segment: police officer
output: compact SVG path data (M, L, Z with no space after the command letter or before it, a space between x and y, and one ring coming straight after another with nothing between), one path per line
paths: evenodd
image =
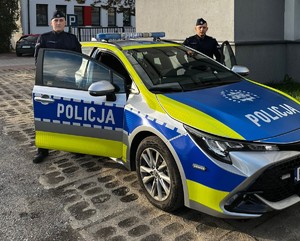
M53 15L52 19L51 20L51 25L53 30L49 32L41 34L37 41L35 49L35 60L37 61L38 52L40 48L47 48L64 49L78 52L82 53L81 46L81 45L75 35L64 31L64 29L66 25L66 19L64 13L60 11L56 10Z
M37 41L35 49L35 53L34 56L37 64L38 53L40 48L47 48L64 49L78 52L82 53L81 45L75 35L64 31L66 24L66 19L64 13L60 11L56 10L53 15L51 21L52 31L40 35ZM38 148L37 155L33 158L33 163L38 163L42 162L49 152L48 149Z
M208 31L207 23L203 18L199 18L196 22L195 30L196 34L185 39L184 43L183 44L192 48L212 58L215 56L215 59L219 62L221 62L221 55L218 49L219 45L215 38L206 35L207 29Z

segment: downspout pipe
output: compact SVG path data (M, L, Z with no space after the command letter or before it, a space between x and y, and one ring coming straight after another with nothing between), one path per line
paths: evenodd
M28 24L28 33L29 35L31 31L30 28L30 0L27 0L27 16L28 22L27 20Z

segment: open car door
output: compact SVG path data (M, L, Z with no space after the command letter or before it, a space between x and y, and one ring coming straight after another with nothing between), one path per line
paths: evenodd
M233 66L237 65L236 59L233 51L228 41L225 41L221 44L220 49L222 60L224 65L230 69L232 69Z
M246 67L237 65L237 63L234 52L233 51L229 42L228 41L224 41L221 45L220 47L220 51L221 55L222 63L223 64L230 69L236 73L237 73L243 76L247 76L249 73L249 69Z
M35 131L35 142L37 147L72 152L87 154L120 158L122 154L123 118L124 112L124 107L126 102L125 81L110 69L85 55L70 51L53 49L40 49L38 58L36 73L36 79L32 94L33 100Z

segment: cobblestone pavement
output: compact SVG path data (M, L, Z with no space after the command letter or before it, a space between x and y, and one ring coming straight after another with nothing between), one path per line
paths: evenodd
M33 170L38 169L42 171L37 179L44 192L51 190L59 194L59 205L63 206L62 211L67 217L67 221L71 228L80 234L80 240L94 241L99 240L121 241L130 240L156 241L163 240L185 241L202 240L300 240L300 235L297 231L300 222L299 205L286 210L265 215L260 218L248 220L234 220L218 219L190 209L184 208L173 214L167 213L157 209L148 202L142 193L137 181L135 173L127 171L124 167L107 158L75 154L58 151L51 151L50 155L44 163L38 164L30 164ZM6 66L0 65L0 119L4 126L2 131L16 141L26 152L30 158L34 156L36 149L34 145L34 132L32 108L31 93L34 81L34 66L31 59L21 58L29 61L24 64ZM73 240L72 237L60 239L54 237L46 240Z

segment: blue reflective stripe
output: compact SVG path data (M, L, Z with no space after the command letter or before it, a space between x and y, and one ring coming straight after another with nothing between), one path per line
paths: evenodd
M187 179L194 181L210 188L222 191L230 192L245 180L247 177L235 174L223 169L210 160L193 142L188 135L184 135L171 141L171 143L176 151L178 155L182 165ZM203 171L193 168L193 164L197 164L206 167L206 171Z
M129 134L131 134L134 129L140 126L150 126L163 134L168 140L173 138L181 134L183 134L175 127L173 127L169 125L165 122L160 121L157 119L153 117L148 115L144 115L139 111L137 112L132 109L125 109L125 121L124 130Z
M34 107L35 119L40 121L72 125L80 126L93 127L98 128L96 127L107 128L113 130L119 129L123 129L123 122L124 106L106 105L105 102L101 103L95 103L94 101L88 102L80 101L70 98L56 98L52 96L51 98L55 99L54 102L46 105L36 101L34 101Z
M143 115L140 111L136 111L132 109L125 109L125 131L130 135L134 130L136 128L140 126L150 126L163 134L170 142L176 152L183 167L186 178L195 182L201 183L201 184L210 188L222 191L230 192L246 178L246 177L231 173L223 169L214 163L204 154L201 151L195 144L188 135L183 135L184 133L175 128L166 125L167 118L164 123L159 121L155 118L151 117L147 115ZM194 163L205 166L208 171L203 172L193 168Z

